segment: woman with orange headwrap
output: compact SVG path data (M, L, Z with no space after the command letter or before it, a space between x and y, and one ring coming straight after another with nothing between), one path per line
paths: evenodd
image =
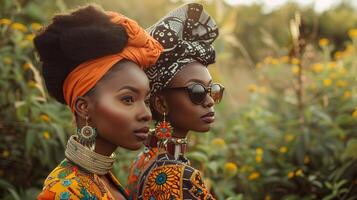
M161 45L145 32L136 22L117 13L104 11L94 6L88 6L76 10L68 14L54 16L51 24L41 31L34 40L35 46L43 63L43 74L48 91L56 100L69 106L76 120L77 134L70 136L65 153L66 158L47 177L42 191L37 198L43 200L62 199L89 199L94 200L127 199L127 194L118 181L111 172L116 156L114 152L118 146L132 150L139 149L146 138L149 130L148 124L151 119L151 113L148 107L149 89L148 79L143 71L156 62L162 50Z

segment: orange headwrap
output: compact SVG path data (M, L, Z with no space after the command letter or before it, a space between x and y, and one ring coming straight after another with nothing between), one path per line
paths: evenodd
M159 42L154 39L141 27L137 23L137 22L122 15L114 12L107 12L113 23L122 25L126 30L128 37L128 42L126 47L121 52L85 62L76 67L66 78L63 85L63 92L65 101L73 113L75 112L74 106L76 98L83 95L96 85L96 84L111 67L122 59L128 59L138 64L143 69L147 68L152 65L155 64L163 49Z

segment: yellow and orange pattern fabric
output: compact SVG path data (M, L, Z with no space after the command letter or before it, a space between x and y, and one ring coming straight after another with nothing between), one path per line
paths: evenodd
M106 185L101 181L98 175L85 171L68 160L66 159L61 162L61 164L54 169L48 176L45 181L44 185L43 190L36 199L40 200L114 200ZM129 197L120 183L115 177L112 173L108 173L107 177L116 187L121 194L127 199Z
M145 170L139 176L136 199L143 200L155 200L176 199L176 200L183 199L191 199L214 200L214 198L206 187L200 172L192 167L188 165L188 160L182 156L177 160L172 156L166 153L162 153L157 156Z
M140 174L151 164L156 157L158 152L158 148L156 147L152 148L148 147L145 147L144 151L137 156L130 168L130 170L127 182L127 186L126 190L129 195L129 199L137 199L138 183Z

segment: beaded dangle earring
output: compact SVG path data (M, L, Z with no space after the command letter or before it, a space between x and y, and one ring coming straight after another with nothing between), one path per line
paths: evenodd
M159 141L158 142L158 147L159 147L163 148L165 145L168 139L171 138L172 134L172 127L169 122L166 121L166 112L164 112L163 121L159 122L158 123L155 128L156 135Z
M86 116L86 125L81 128L77 128L78 142L82 144L83 146L87 147L91 150L94 151L95 147L95 139L97 135L97 133L96 128L94 128L88 125L88 116Z

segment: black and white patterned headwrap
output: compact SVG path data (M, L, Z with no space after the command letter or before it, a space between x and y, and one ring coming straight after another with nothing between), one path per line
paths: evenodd
M151 95L167 87L173 77L186 65L195 61L196 61L206 66L215 62L215 50L211 44L218 37L218 28L214 20L203 9L203 5L195 3L190 3L177 8L169 13L147 30L152 37L161 43L164 49L156 64L148 69L146 73L150 81Z

